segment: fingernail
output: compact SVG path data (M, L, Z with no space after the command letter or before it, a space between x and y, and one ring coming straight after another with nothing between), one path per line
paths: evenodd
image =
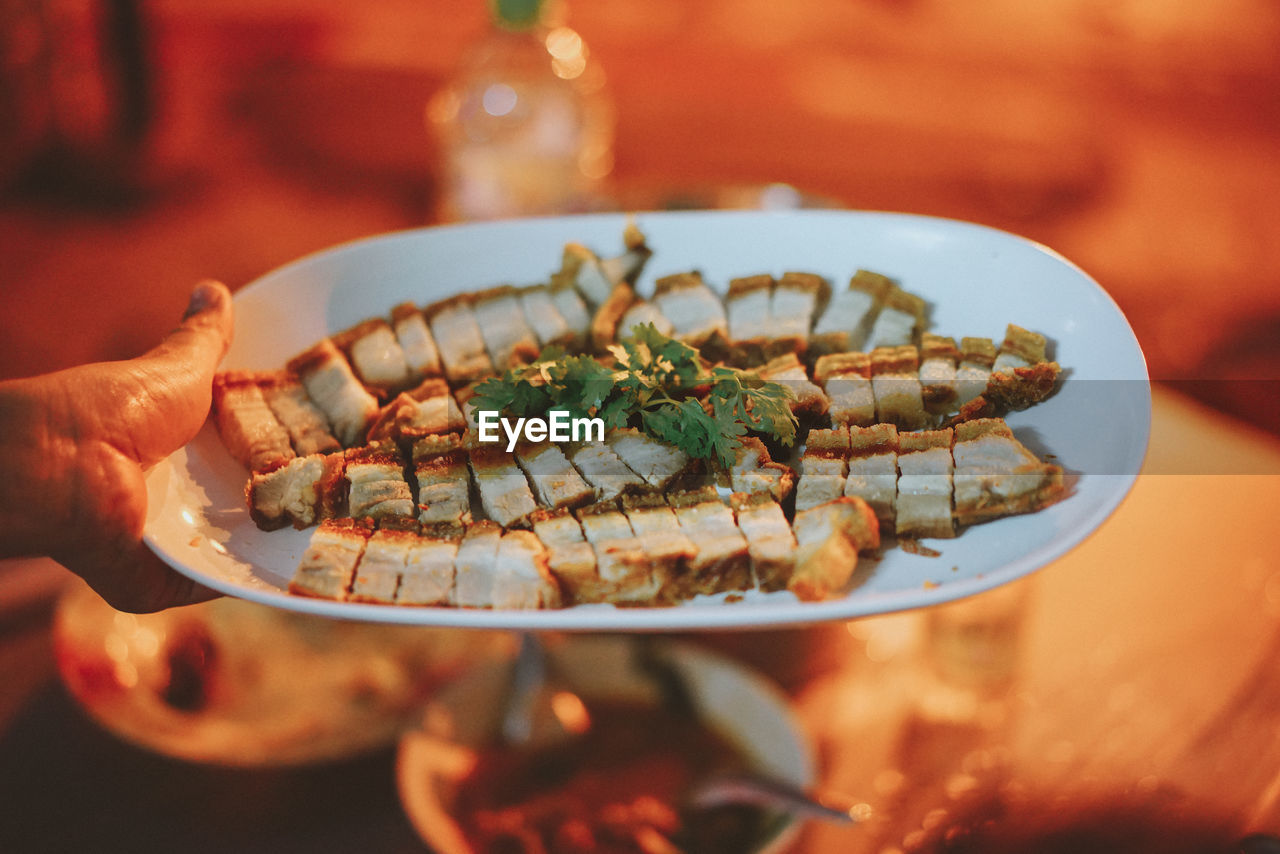
M187 309L183 316L183 321L205 310L214 304L218 297L218 290L211 282L200 282L193 290Z

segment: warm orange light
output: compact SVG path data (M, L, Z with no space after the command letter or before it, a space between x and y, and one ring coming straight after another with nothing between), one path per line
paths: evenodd
M584 733L591 725L590 716L583 702L577 695L567 691L562 691L554 694L551 699L551 706L555 716L566 731L576 734Z

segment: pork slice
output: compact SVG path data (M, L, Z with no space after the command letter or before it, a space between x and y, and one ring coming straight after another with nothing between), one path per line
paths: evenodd
M246 488L250 516L261 530L274 530L289 524L301 529L316 523L320 517L322 502L322 484L326 471L326 456L318 454L296 457L283 466L270 472L252 474Z
M538 344L536 334L526 321L518 292L512 287L501 287L475 295L472 309L487 351L496 369L500 371L512 366L530 363L538 356Z
M392 310L392 327L402 351L405 362L414 379L439 377L442 371L439 350L429 329L423 313L410 302L395 306Z
M634 428L623 428L606 433L606 441L610 448L625 465L652 487L659 489L665 488L689 467L690 459L683 451L659 441Z
M495 373L495 367L486 349L485 342L468 298L456 297L429 306L426 311L430 330L438 346L446 376L452 385L460 385L472 382Z
M570 450L570 458L574 466L595 492L598 501L611 501L626 492L633 491L644 486L645 482L642 478L624 464L620 458L608 445L595 442L587 442Z
M404 473L404 460L395 444L390 441L347 451L345 476L349 485L348 500L348 511L353 518L367 518L376 520L391 517L411 519L417 514L417 507Z
M538 503L544 507L578 507L595 500L595 490L584 480L559 447L553 444L527 446L517 450L516 460L532 484Z
M335 341L349 353L351 363L359 377L368 388L383 392L407 386L411 381L413 376L393 329L384 319L376 318L364 322L336 336Z
M544 347L549 345L570 346L574 343L577 335L553 300L551 291L546 286L536 286L520 290L520 303L526 321L535 334L540 345Z
M730 499L738 527L746 540L756 586L763 590L772 591L785 589L795 566L796 539L779 503L764 493L734 493Z
M851 450L844 492L845 496L860 498L870 505L878 518L887 530L892 530L897 480L898 431L892 424L881 424L866 428L850 427Z
M697 347L726 342L728 334L727 318L720 298L705 284L697 273L683 273L658 279L655 283L654 302L662 314L672 322L674 336Z
M296 456L287 430L269 406L261 386L262 377L253 372L222 372L215 376L212 389L214 421L223 443L232 456L251 472L265 472L280 467Z
M469 526L460 544L454 561L455 575L452 604L460 607L481 608L492 608L497 571L497 558L499 545L502 538L502 528L496 523L486 519Z
M331 431L328 420L323 411L312 402L296 377L280 371L263 390L264 398L275 416L286 430L294 450L300 457L316 453L326 454L341 450L341 444Z
M958 524L970 524L997 517L1038 510L1061 499L1066 493L1061 467L1041 462L1019 442L1002 419L977 419L957 426L952 450L955 468L953 477L955 518Z
M428 525L410 548L396 596L397 605L449 605L454 598L455 561L463 533L462 527L453 525Z
M895 502L895 528L898 536L951 538L955 536L952 506L952 431L947 429L901 435L897 462L899 470L898 490Z
M508 531L502 538L498 545L491 603L492 608L519 609L558 608L563 604L560 587L549 569L547 551L535 535L528 531Z
M358 566L348 599L352 601L380 603L394 603L399 585L412 549L419 538L415 530L378 529L370 538Z
M363 439L368 427L379 412L377 399L360 383L340 350L330 339L325 339L289 362L288 369L298 375L311 401L325 413L336 437L344 447L351 447Z
M813 601L829 598L844 591L850 583L858 563L858 553L879 548L879 530L875 515L870 506L857 497L846 496L797 513L793 526L797 547L794 571L787 586L800 600Z
M488 518L505 528L524 524L537 505L525 474L510 456L506 455L501 449L492 447L478 447L470 450L469 461L474 482L480 497L481 504Z
M347 597L367 542L374 531L371 524L347 519L325 521L314 532L289 585L289 592L312 597L341 600Z

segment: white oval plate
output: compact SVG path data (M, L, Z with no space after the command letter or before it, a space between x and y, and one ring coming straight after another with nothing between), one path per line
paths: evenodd
M1041 512L974 526L953 540L927 541L942 554L931 558L889 548L858 587L831 602L801 603L791 593L750 593L735 602L717 596L667 608L625 608L596 605L538 612L403 607L315 600L285 592L311 531L259 531L249 518L243 495L246 473L225 451L211 425L150 473L146 542L172 566L214 590L287 609L344 618L443 626L562 630L678 630L775 626L859 617L933 605L993 588L1042 567L1082 541L1113 512L1130 488L1143 461L1150 431L1150 391L1144 358L1129 324L1106 291L1070 262L1037 244L1001 231L961 222L900 214L818 211L641 213L635 218L655 252L639 285L644 294L658 276L697 268L716 287L741 274L798 270L821 273L841 288L858 267L883 272L931 302L930 329L946 335L1001 338L1009 321L1045 334L1066 374L1060 390L1046 402L1007 418L1016 435L1035 452L1053 454L1072 476L1071 497ZM498 285L538 283L558 268L563 243L576 240L607 256L620 251L623 215L593 215L428 228L366 239L303 258L255 281L236 294L236 337L223 368L275 369L317 340L407 300L422 304L462 291Z

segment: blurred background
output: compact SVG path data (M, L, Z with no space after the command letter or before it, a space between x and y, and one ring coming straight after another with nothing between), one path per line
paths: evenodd
M604 208L735 204L733 190L781 182L832 205L952 216L1001 227L1043 242L1079 264L1113 294L1137 330L1155 378L1183 381L1194 394L1280 430L1280 412L1245 385L1188 381L1280 377L1280 157L1280 7L1265 0L1176 5L1156 0L987 0L958 7L933 0L812 0L791 4L752 0L597 0L550 7L551 17L579 33L617 132L593 166ZM0 187L3 377L139 352L174 322L194 281L212 275L236 287L299 255L351 238L438 221L449 170L427 106L464 73L467 55L493 29L488 5L437 0L380 0L361 4L292 0L0 0Z
M1275 447L1183 399L1184 394L1275 434L1280 428L1280 5L1268 0L1171 3L1160 0L988 0L959 4L928 0L581 0L547 7L543 37L569 103L546 93L536 169L483 123L519 114L510 92L530 82L521 35L498 29L483 0L0 0L0 379L141 353L178 321L195 281L214 276L236 288L301 255L353 238L447 220L534 211L816 204L947 216L1007 229L1055 248L1101 282L1131 319L1159 387L1152 471L1186 471L1170 461L1231 431L1241 459L1277 459ZM1246 820L1277 815L1276 757L1280 576L1269 535L1276 479L1200 476L1189 488L1219 515L1221 541L1206 557L1204 524L1178 477L1146 479L1112 524L1024 591L1012 612L1027 615L1020 682L997 685L998 703L919 687L940 612L787 634L743 633L705 639L759 666L791 692L835 784L901 805L864 849L889 851L913 833L942 832L935 810L1000 785L997 808L1020 809L1014 771L1056 793L1095 775L1146 805L1183 807L1170 791L1214 790ZM67 575L44 560L0 565L0 797L12 806L8 837L58 850L168 849L311 850L332 845L391 851L421 850L397 805L383 730L380 755L307 773L219 768L217 748L262 740L344 756L328 735L370 719L392 727L465 662L502 652L512 639L462 635L359 640L385 651L273 704L258 693L277 684L255 660L306 641L312 657L330 663L347 630L243 612L230 602L137 623L74 590L51 602ZM554 162L574 175L571 194L520 182ZM118 734L148 749L134 749L88 725L71 697ZM217 726L193 735L191 712L208 708ZM258 719L283 709L288 723L272 730ZM233 808L246 820L241 832L221 820ZM245 637L267 638L242 659Z

